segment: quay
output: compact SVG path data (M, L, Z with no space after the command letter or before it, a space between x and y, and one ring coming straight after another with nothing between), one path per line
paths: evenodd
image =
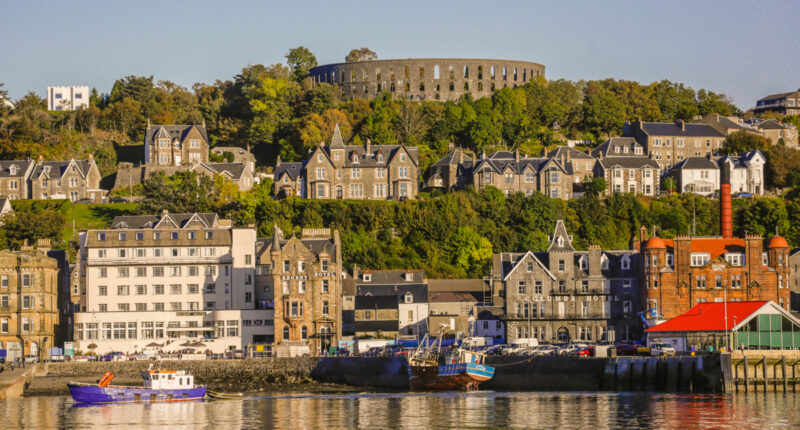
M747 351L734 353L731 359L733 388L735 392L797 392L800 384L800 375L798 371L800 364L800 351Z
M40 373L38 363L27 363L25 368L19 367L12 371L9 367L0 373L0 400L21 397L23 396L26 385L30 383L35 376L40 376L46 373L46 365L43 365Z

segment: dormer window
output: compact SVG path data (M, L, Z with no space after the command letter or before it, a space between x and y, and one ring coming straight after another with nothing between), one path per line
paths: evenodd
M692 253L690 259L691 257L691 267L700 267L706 265L710 260L710 254L706 253Z
M629 270L630 268L630 259L627 254L621 260L621 269L624 270Z
M745 258L744 254L738 253L728 253L726 254L725 255L725 260L732 266L743 266L744 264Z
M359 162L359 158L357 153L353 153L352 157L352 161L355 165L356 164Z
M340 159L340 153L338 152L334 152L333 157L335 161L339 161Z
M628 152L628 147L626 146L627 147L623 147L623 153L627 154Z
M667 265L671 267L673 266L674 260L673 254L667 254L666 259Z
M17 166L16 165L12 165L9 167L9 171L11 175L16 175L18 170Z
M379 163L383 163L384 161L383 155L382 154L378 154L377 159L377 160Z
M608 270L609 268L609 261L606 255L605 254L601 256L601 269L604 270Z
M582 256L579 261L580 265L580 268L583 270L588 270L588 259L584 256Z
M413 281L414 277L413 273L408 272L408 273L405 274L405 279L408 283L409 282Z
M620 148L617 146L614 147L614 152L617 153L621 152L620 151Z
M364 273L362 276L363 281L366 282L371 282L372 276L371 278L371 274L367 273Z
M564 240L563 236L559 236L557 240L557 243L559 247L563 247L564 245Z
M642 148L638 147L636 147L634 152L636 153L634 154L641 155L642 153Z
M404 303L408 304L413 303L413 295L409 292L407 292L404 296Z

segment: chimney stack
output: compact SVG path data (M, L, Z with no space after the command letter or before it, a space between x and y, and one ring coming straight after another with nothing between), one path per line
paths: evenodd
M723 238L732 238L732 217L730 183L730 173L728 169L722 168L720 171L720 181L721 185L720 190L720 220L721 224L720 228L721 234Z
M371 152L371 141L368 137L366 140L365 146L365 150L367 154L370 154Z

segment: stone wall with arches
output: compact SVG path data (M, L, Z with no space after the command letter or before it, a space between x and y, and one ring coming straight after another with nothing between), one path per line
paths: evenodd
M488 59L465 59L435 58L423 59L378 60L348 63L327 64L310 69L310 79L315 83L327 83L339 85L344 100L359 98L369 100L387 91L397 98L412 100L456 100L466 93L471 93L474 98L491 96L492 92L503 88L520 86L539 76L544 77L545 71L544 65L532 62Z

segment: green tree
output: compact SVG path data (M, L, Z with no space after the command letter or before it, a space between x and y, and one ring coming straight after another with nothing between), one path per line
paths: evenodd
M377 54L373 51L366 47L364 47L357 49L352 49L345 58L345 62L349 63L353 62L366 61L377 60L378 58Z
M583 123L585 127L596 131L608 137L611 133L617 132L621 129L625 119L625 107L612 92L599 86L590 85L587 89L583 105Z
M730 155L734 155L749 151L758 150L765 154L769 150L770 146L769 142L764 137L744 130L740 130L728 135L724 141L720 151L722 153Z
M56 244L61 242L62 233L65 223L65 219L64 215L57 211L40 209L37 205L34 209L17 214L7 214L2 217L2 226L0 228L6 241L6 245L12 249L18 250L26 241L30 244L34 244L40 239L50 239L52 243Z
M291 49L285 56L288 64L292 71L291 78L296 81L299 81L308 76L310 70L318 65L316 57L309 49L302 46Z
M765 154L767 158L766 171L766 176L767 184L771 187L786 187L792 185L797 172L800 172L800 151L783 145L776 145L770 147ZM794 184L795 185L800 185L800 181Z

